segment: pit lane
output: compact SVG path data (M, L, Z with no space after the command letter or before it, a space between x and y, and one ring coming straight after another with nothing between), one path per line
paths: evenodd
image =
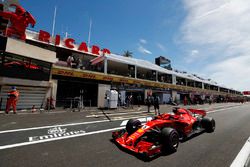
M0 166L111 166L130 166L134 165L139 166L146 166L144 165L156 166L231 166L230 165L248 138L250 133L250 116L249 105L244 105L242 106L216 112L210 114L216 121L216 129L214 133L210 134L204 133L185 142L180 144L177 152L173 154L161 156L149 162L145 162L139 159L134 156L122 151L111 142L110 143L111 136L110 132L97 133L80 137L37 144L0 150ZM76 126L66 127L69 132L75 131L81 129L87 133L105 129L109 129L113 127L119 127L122 121L116 121L112 122L108 122L88 124ZM27 136L38 136L46 134L51 127L35 131L26 131L25 135L19 134L14 136L10 136L16 133L23 133L23 131L12 133L3 133L6 137L0 136L0 142L2 146L10 144L11 142L16 143L17 138L25 138L27 141ZM3 145L2 142L8 142ZM15 161L12 160L14 156Z

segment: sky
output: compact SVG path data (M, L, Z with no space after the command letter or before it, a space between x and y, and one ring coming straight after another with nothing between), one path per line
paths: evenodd
M89 24L92 19L91 39L90 44L110 49L112 53L118 54L122 54L127 50L133 53L134 58L144 59L153 62L156 57L161 56L165 56L171 60L173 68L195 74L207 79L211 79L227 87L242 91L246 90L250 90L250 7L250 1L244 0L159 0L155 1L149 0L73 0L47 0L39 1L19 0L22 6L32 14L36 18L37 22L34 30L38 31L42 29L51 33L55 5L57 9L55 33L64 36L66 32L79 43L88 41Z

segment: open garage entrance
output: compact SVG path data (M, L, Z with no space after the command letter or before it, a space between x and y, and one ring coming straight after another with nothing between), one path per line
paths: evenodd
M82 99L84 106L97 106L97 101L98 85L97 83L76 81L62 80L58 80L57 97L57 107L62 107L67 108L71 107L72 103L75 105L74 103L78 102L80 98L81 99Z

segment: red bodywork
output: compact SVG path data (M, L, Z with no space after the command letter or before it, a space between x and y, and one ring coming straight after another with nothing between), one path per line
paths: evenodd
M143 136L145 136L146 133L150 132L150 133L155 130L164 128L165 127L170 127L175 129L180 133L187 136L193 132L193 127L198 118L197 115L201 116L199 117L203 117L206 115L206 111L202 110L190 109L186 110L188 109L178 108L174 115L166 113L155 117L156 118L148 122L133 133L129 134L124 130L113 132L113 137L116 143L124 148L139 154L145 154L150 157L156 154L161 153L161 145L156 146L155 144L156 143L149 140L142 140ZM154 135L151 136L154 137ZM157 138L156 141L157 143Z
M14 7L16 8L15 12L11 12L7 11L0 12L0 17L2 17L5 19L9 20L11 24L9 27L7 27L5 34L7 36L13 36L23 40L27 39L26 38L25 31L29 24L30 24L33 26L35 25L36 21L32 15L23 8L21 6L14 4L12 4L8 7Z

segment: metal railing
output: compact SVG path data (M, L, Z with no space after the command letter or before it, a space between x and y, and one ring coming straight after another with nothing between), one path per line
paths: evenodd
M56 107L58 108L69 109L72 111L79 111L89 108L93 107L92 106L92 100L86 100L80 97L75 97L73 98L59 99L55 101L54 100L54 105L56 102Z

